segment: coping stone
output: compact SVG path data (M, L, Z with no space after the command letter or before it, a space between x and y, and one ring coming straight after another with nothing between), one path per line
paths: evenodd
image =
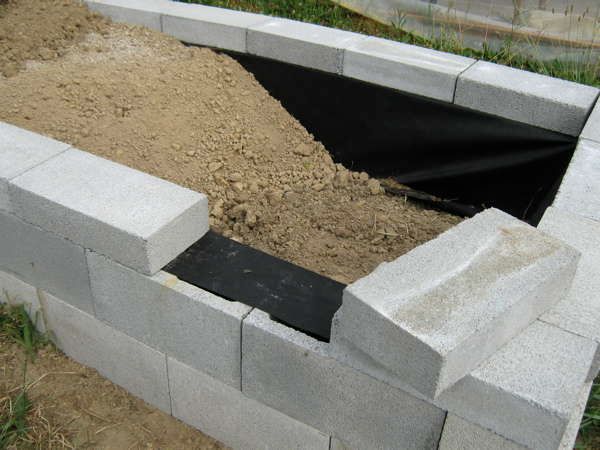
M554 200L553 206L600 222L600 143L584 139L580 139Z
M441 407L523 446L539 450L556 449L561 441L579 401L579 394L585 386L591 363L598 345L594 342L541 321L537 321L498 351L484 363L441 395L436 403Z
M366 38L359 34L311 24L285 19L273 18L263 23L248 28L247 43L247 51L251 54L314 69L332 73L341 74L342 70L344 49L350 45Z
M585 125L580 137L594 141L600 143L600 99L596 104Z
M343 75L349 77L410 93L451 103L453 102L456 83L459 74L477 61L473 59L375 37L369 37L350 45L345 49L343 65Z
M233 449L246 450L278 449L317 450L329 450L329 436L319 431L245 396L242 392L227 385L170 357L168 363L169 382L173 408L173 416L211 436Z
M15 214L26 221L64 237L84 247L105 255L118 262L145 274L155 273L206 233L208 229L208 204L206 196L158 178L75 149L70 149L39 165L22 175L11 180L9 190Z
M545 232L560 239L581 252L581 259L570 290L565 299L561 301L553 308L541 316L541 320L600 343L600 223L550 206L546 211L538 227ZM589 378L594 378L600 367L600 354L596 354Z
M478 61L459 76L456 89L455 102L458 105L573 136L579 135L598 96L600 90L592 87L483 61Z
M255 309L243 321L242 358L242 391L248 396L325 433L335 436L353 448L396 448L401 441L404 449L423 449L436 447L444 420L445 412L428 403L340 363L330 354L330 345L273 321L262 311Z
M269 20L268 16L225 9L195 4L188 4L176 2L171 2L163 11L163 32L187 43L212 47L244 53L246 52L246 40L247 28Z
M8 181L26 171L68 149L69 145L6 123L0 121L0 211L11 211L8 187Z
M150 348L53 296L46 294L40 297L45 313L49 333L56 345L70 357L82 364L94 368L102 375L152 405L170 414L171 410L167 374L166 355Z
M161 12L172 2L168 0L83 0L90 10L101 14L110 18L115 22L125 23L131 25L140 25L158 31L162 31L161 20Z
M12 215L0 212L0 270L14 274L29 284L49 292L54 295L59 296L72 305L89 313L93 314L93 308L92 295L84 249L63 238L25 222Z
M35 326L40 332L44 333L46 329L44 321L44 315L41 308L38 296L38 290L33 286L6 272L0 271L0 304L19 305L23 305Z
M202 371L237 389L241 389L241 321L253 308L240 303L226 300L179 280L173 275L162 271L151 277L146 276L120 265L105 257L92 252L87 252L96 316L117 329L150 346L166 353L197 369Z
M435 398L475 368L565 296L576 270L579 253L562 242L495 209L489 209L447 231L435 239L388 263L383 263L372 273L348 286L344 292L342 305L336 314L332 343L341 338L369 355L427 398Z

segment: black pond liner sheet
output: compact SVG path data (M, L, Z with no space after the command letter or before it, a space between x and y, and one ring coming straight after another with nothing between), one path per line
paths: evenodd
M576 146L576 138L513 121L338 76L252 56L228 53L243 65L312 134L325 145L335 161L354 171L365 171L376 177L392 177L414 189L475 208L496 207L536 226L545 210L551 203ZM210 232L165 268L183 280L227 299L238 301L265 311L274 319L324 341L329 341L332 317L341 304L344 285L325 277L213 233Z

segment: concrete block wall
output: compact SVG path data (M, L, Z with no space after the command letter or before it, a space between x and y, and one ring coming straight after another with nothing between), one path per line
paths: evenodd
M590 383L600 367L600 318L598 246L593 244L600 239L600 207L596 200L600 118L597 89L430 50L293 21L166 0L84 0L92 9L121 22L146 26L172 35L186 42L260 56L325 71L568 134L582 137L553 207L548 210L539 227L544 233L517 237L516 248L528 239L544 241L539 249L546 258L553 242L572 258L556 273L561 286L548 292L537 288L519 310L527 317L515 327L512 320L500 321L489 311L472 325L503 323L498 327L488 327L478 343L487 349L433 393L421 390L390 363L385 345L357 346L358 339L344 327L343 314L336 315L331 343L321 342L274 321L261 311L216 296L176 279L160 269L208 230L206 197L82 152L61 143L0 123L0 302L26 303L31 313L67 354L90 366L143 399L235 448L398 449L444 448L521 449L567 449L573 445ZM408 296L453 279L435 272L440 249L418 249L428 276ZM544 266L536 257L520 269L530 275ZM479 254L490 243L484 239L469 261L480 267ZM375 290L392 282L382 269ZM497 226L513 226L514 219L507 219ZM422 317L429 325L434 316L427 313ZM498 291L510 293L513 282ZM353 312L360 325L361 308Z

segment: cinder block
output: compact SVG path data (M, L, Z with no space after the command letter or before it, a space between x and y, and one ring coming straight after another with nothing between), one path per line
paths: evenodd
M456 90L455 103L461 106L573 136L579 136L600 91L596 88L512 68L483 61L479 61L459 76Z
M547 209L538 227L545 232L560 239L581 252L581 259L571 289L565 298L545 314L541 316L541 320L600 343L600 223L552 207ZM598 372L600 365L600 354L596 354L589 378L594 378Z
M140 25L157 31L161 31L161 13L171 2L168 0L83 0L89 9L108 17L115 22L120 22L132 25Z
M444 427L438 450L527 450L527 448L511 441L496 434L491 431L478 426L463 419L458 416L449 413Z
M588 139L600 143L600 102L597 102L591 114L588 119L580 136L582 138Z
M372 448L396 448L401 444L403 449L434 449L437 445L445 415L443 411L430 404L342 364L333 358L328 345L271 320L265 312L254 309L243 322L242 357L242 390L246 395L282 412L325 433L333 435L355 449Z
M40 297L46 316L46 321L50 335L61 350L79 363L95 368L99 373L138 397L166 412L171 412L167 373L166 356L119 332L91 316L48 294Z
M438 450L525 450L529 448L516 443L497 434L489 430L476 425L453 414L449 413L446 420ZM592 383L588 382L582 388L577 398L577 402L572 412L571 418L559 444L555 449L564 450L569 450L573 449L579 428L581 420L591 388Z
M459 74L477 61L464 57L379 38L369 37L347 47L344 54L343 69L343 75L390 88L452 103L457 79Z
M600 143L595 142L583 139L580 139L568 168L564 176L558 192L552 205L559 209L575 213L582 216L598 221L600 221Z
M247 38L247 51L251 54L327 72L342 74L343 52L346 47L366 38L359 34L291 20L274 18L260 25L249 27Z
M10 181L9 190L15 214L27 221L66 238L73 242L107 256L118 262L145 274L153 274L197 240L208 230L208 202L205 196L166 181L75 149L70 149Z
M96 316L117 329L150 346L166 353L197 369L202 371L237 389L241 389L241 321L250 312L251 307L235 302L228 301L196 287L180 281L173 275L162 271L151 277L145 276L92 252L87 252Z
M0 121L0 211L11 211L8 189L8 181L48 159L68 149L69 145L28 131Z
M579 253L565 244L497 210L490 209L456 226L447 232L392 262L380 265L374 272L350 285L344 291L343 304L336 314L332 342L342 339L364 352L428 398L435 398L480 364L566 295L576 270Z
M183 421L235 449L246 450L272 449L329 450L329 436L318 431L254 400L247 398L243 393L169 357L168 362L169 379L173 410L173 416Z
M29 224L9 214L0 212L0 270L14 274L27 283L61 297L74 306L85 311L93 314L93 308L92 297L84 249L67 240Z
M268 16L237 11L194 4L185 4L171 1L163 16L163 32L188 43L219 48L244 53L246 52L246 40L247 28L269 20Z
M5 303L12 305L23 305L28 313L32 321L38 330L43 333L46 329L44 321L44 315L40 307L40 303L38 297L38 292L36 288L28 284L8 273L0 271L0 304Z
M556 449L560 444L580 399L580 394L585 385L591 362L598 345L594 342L537 320L522 333L507 344L484 363L441 395L436 402L441 407L523 446L537 450Z

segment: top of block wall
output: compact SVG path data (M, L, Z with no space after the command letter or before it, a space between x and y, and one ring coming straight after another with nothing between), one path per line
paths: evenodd
M166 181L76 149L71 148L31 168L8 182L8 193L14 214L27 222L54 233L85 248L93 250L144 274L154 274L208 231L208 202L206 196ZM34 142L41 137L34 134L23 134L21 141L25 147L28 140ZM4 156L17 160L22 156L17 152L9 152Z

